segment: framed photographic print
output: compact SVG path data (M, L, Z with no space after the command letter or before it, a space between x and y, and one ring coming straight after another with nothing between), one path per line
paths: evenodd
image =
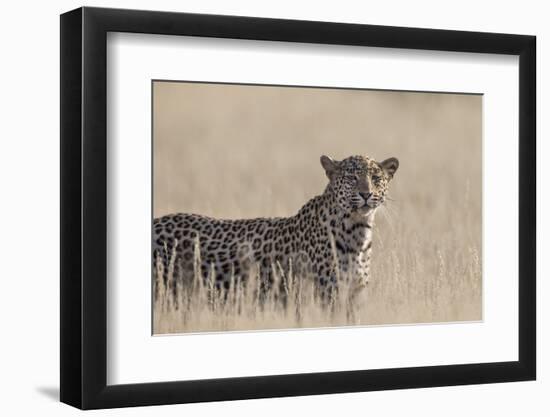
M243 17L93 8L81 8L61 15L61 401L85 409L531 380L536 376L535 253L536 242L535 37L529 36Z

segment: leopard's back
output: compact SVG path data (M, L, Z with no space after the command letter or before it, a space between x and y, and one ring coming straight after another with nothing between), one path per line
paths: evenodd
M238 220L223 220L195 214L177 213L154 219L153 226L153 259L162 266L165 282L170 272L181 283L188 283L199 275L201 279L213 279L217 288L229 288L231 280L247 278L253 267L267 268L276 263L287 264L296 247L291 238L292 227L288 218L262 218Z

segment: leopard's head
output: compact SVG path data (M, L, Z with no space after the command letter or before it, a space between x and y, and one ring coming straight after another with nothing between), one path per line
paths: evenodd
M399 166L398 160L394 157L378 162L367 156L351 156L341 161L337 161L323 154L320 159L329 181L327 192L332 193L337 205L346 212L356 212L360 214L369 214L385 202L389 184Z

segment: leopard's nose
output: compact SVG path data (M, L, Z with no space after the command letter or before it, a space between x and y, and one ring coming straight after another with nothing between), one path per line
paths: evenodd
M371 192L367 193L361 192L359 193L362 198L366 201L368 201L368 200L372 195L372 193Z

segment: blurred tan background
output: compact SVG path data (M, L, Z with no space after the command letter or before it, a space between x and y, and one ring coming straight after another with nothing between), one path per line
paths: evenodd
M191 212L222 218L244 218L294 215L309 198L323 192L327 181L319 161L323 153L339 159L355 154L366 154L379 160L395 155L401 163L390 189L391 199L378 215L373 258L373 277L392 277L407 287L399 297L395 286L388 287L380 310L391 306L388 300L395 298L392 319L389 313L373 312L369 322L378 323L426 320L435 321L481 319L481 184L482 162L482 95L473 95L308 88L210 84L179 82L154 82L154 217L173 212ZM441 306L410 306L418 300L425 300L429 291L441 298ZM391 282L387 279L379 279L372 288L379 296L385 292L379 286ZM445 296L439 286L448 290Z

